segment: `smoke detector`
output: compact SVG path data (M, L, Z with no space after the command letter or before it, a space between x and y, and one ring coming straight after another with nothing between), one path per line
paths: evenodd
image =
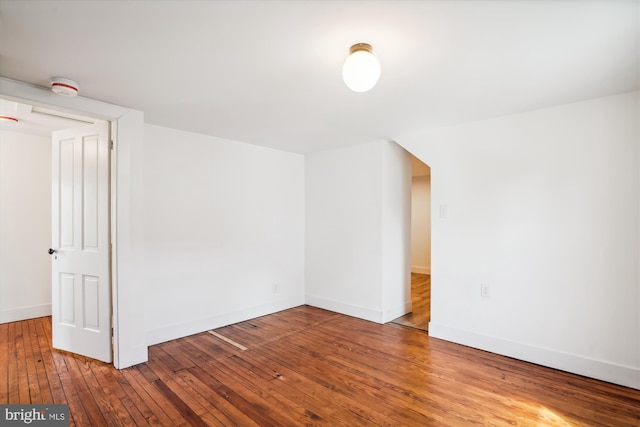
M13 125L19 122L19 121L17 118L9 116L4 115L0 115L0 123L4 124Z
M55 93L59 95L66 96L70 97L77 96L79 91L79 84L76 82L70 79L59 77L53 77L51 80L51 90Z

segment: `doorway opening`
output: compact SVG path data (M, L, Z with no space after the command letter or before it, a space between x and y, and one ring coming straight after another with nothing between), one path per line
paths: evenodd
M62 218L57 218L57 214L64 211L79 224L63 228L70 238L61 239L66 246L71 238L73 245L85 252L96 252L87 238L91 229L88 213L93 212L94 218L101 218L100 246L105 248L100 256L105 269L110 269L109 250L109 225L110 209L109 122L95 118L59 111L54 108L33 105L27 100L0 98L0 115L11 119L0 124L0 199L1 213L0 231L3 249L0 253L0 262L3 274L0 278L0 324L46 316L64 314L65 320L83 318L85 325L79 329L97 328L98 322L87 322L87 315L92 313L91 292L95 290L94 279L84 271L75 284L69 284L69 274L54 274L52 267L71 255L65 253L72 249L56 242L56 229L68 223ZM86 129L99 123L103 132L100 164L98 164L98 143L85 138L72 146L67 137L63 150L72 156L54 155L51 136L58 132L74 132L78 129ZM111 362L111 324L110 281L107 274L100 285L105 302L92 312L101 314L99 325L108 355L100 359ZM64 299L55 297L63 294L80 304L76 311L55 308ZM69 174L64 171L52 173L56 159L65 161L77 171ZM99 171L103 195L99 204L92 188L92 178L97 178ZM58 349L68 334L57 333L54 321L52 341ZM65 200L71 209L51 209ZM87 355L87 351L73 351L79 346L75 345L65 349ZM60 186L53 185L57 180L69 181ZM66 280L62 289L56 285L62 279ZM57 190L60 197L53 197ZM64 197L68 192L72 197Z
M412 311L394 320L394 323L427 331L431 316L431 168L412 154L411 159L411 173L412 177L411 184L411 299Z
M136 173L143 162L144 132L144 115L141 111L83 97L67 97L53 96L49 89L27 83L0 77L0 98L20 102L61 112L105 120L111 123L111 134L113 138L111 176L111 267L113 358L114 368L121 369L148 361L148 349L145 338L145 326L144 317L140 307L144 305L145 295L144 281L135 279L138 271L135 261L138 248L137 243L141 241L138 230L141 223L140 210L133 202L141 191L141 179Z

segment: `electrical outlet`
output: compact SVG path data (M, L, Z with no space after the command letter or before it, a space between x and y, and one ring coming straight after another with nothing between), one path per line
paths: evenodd
M277 284L273 284L273 293L279 293L279 285Z
M481 293L480 291L481 297L487 298L490 297L490 288L488 284L482 283L480 285L481 289Z

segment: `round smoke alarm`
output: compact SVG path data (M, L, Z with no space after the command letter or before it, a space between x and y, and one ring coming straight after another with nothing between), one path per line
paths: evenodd
M1 115L0 116L0 123L2 123L12 125L18 123L19 121L17 118L9 116Z
M66 96L77 96L79 91L79 84L76 82L70 79L59 77L55 77L51 79L51 90L55 93L59 95Z

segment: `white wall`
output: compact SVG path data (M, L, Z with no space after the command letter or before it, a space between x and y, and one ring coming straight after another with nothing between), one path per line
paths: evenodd
M411 273L430 274L431 270L431 212L430 175L425 176L415 176L412 178L411 193Z
M47 137L26 134L4 130L0 130L0 323L51 315L51 259L47 253L51 240L51 140Z
M432 212L438 211L441 204L449 207L449 218L432 218L432 320L428 329L433 336L525 360L640 389L639 222L639 147L638 93L634 92L410 135L397 138L397 142L432 167ZM490 298L480 298L480 283L490 284Z
M311 305L377 322L385 322L410 311L409 247L410 217L410 166L408 154L391 142L377 141L366 144L314 153L306 155L306 302Z
M411 279L410 274L411 242L411 157L409 153L394 142L382 142L382 195L381 202L382 220L381 225L382 277L381 324L390 321L411 311Z
M153 125L145 125L144 204L144 264L146 288L145 305L148 344L153 344L299 305L304 304L304 240L305 236L304 187L304 156Z
M112 244L116 251L112 267L112 281L115 337L114 344L114 364L119 370L148 360L148 346L146 336L145 308L146 286L144 271L144 227L147 220L144 208L144 168L145 164L144 113L134 110L128 110L124 113L112 116L118 117L115 128L114 172L116 179L115 201L112 206L112 223L115 217L115 232L112 236Z

